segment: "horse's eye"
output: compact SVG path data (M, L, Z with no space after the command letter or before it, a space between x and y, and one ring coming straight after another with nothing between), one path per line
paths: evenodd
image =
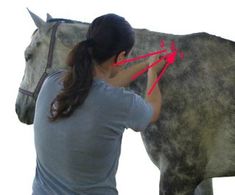
M36 45L36 47L39 47L41 44L41 42L37 42Z

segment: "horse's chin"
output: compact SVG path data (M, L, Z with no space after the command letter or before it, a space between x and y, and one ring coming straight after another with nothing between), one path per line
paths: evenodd
M33 124L35 109L35 101L30 97L23 95L20 92L17 97L17 99L15 105L15 111L17 115L20 122L30 125Z

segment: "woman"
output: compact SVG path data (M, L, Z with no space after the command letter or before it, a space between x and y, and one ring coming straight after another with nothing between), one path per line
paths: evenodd
M91 23L86 36L87 39L76 45L69 54L67 63L69 67L67 71L58 71L50 75L44 83L37 99L34 120L34 131L37 160L36 172L33 184L33 195L117 195L115 175L118 167L118 163L123 132L125 128L131 128L136 131L143 131L151 123L155 122L159 116L161 104L161 95L157 85L150 96L146 95L145 100L140 96L130 91L125 90L124 86L128 86L131 81L131 76L149 64L151 60L157 60L152 58L148 61L137 64L127 69L120 70L120 68L113 66L113 64L125 59L128 55L134 44L134 32L130 25L124 18L114 14L107 14L97 18ZM162 63L155 68L149 69L146 93L150 88L157 77L157 73L163 67L164 63Z

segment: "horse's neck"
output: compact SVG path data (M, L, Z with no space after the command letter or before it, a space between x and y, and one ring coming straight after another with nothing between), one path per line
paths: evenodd
M53 70L55 70L63 68L67 68L66 62L67 56L69 52L72 49L68 48L64 49L63 47L63 49L59 48L55 48L53 54L52 66L51 66Z

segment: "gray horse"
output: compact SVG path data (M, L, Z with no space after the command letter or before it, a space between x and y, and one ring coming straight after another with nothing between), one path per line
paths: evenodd
M160 40L165 40L165 44L169 46L173 39L178 49L184 53L184 59L177 58L175 63L168 68L159 84L162 93L163 103L160 118L155 124L150 125L141 135L148 154L154 164L159 168L161 173L160 184L160 195L213 195L211 178L216 177L235 176L235 43L231 41L205 33L198 33L187 35L176 35L154 32L144 29L135 29L136 37L136 43L130 57L136 56L160 49ZM40 85L48 74L62 68L66 68L65 61L67 55L71 48L78 42L85 39L85 34L88 28L88 23L67 21L60 22L55 32L55 26L59 23L48 14L47 23L31 12L30 13L38 29L33 33L31 42L25 51L26 69L20 87L16 102L16 112L20 121L27 124L33 124L35 104ZM146 74L143 74L130 84L127 90L132 90L143 97L146 85ZM53 32L55 40L54 44L50 42Z

